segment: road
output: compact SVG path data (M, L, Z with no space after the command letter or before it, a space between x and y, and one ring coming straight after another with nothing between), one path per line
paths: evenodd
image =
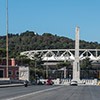
M100 87L98 86L30 86L26 88L22 86L23 87L12 87L4 88L0 88L0 100L100 100Z

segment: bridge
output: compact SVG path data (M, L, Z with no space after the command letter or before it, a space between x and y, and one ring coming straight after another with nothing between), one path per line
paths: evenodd
M41 57L42 61L66 61L66 60L70 61L74 61L75 59L75 49L51 49L47 50L34 50L21 52L21 55L25 55L26 56L30 59L34 60L35 59L35 55L38 55L38 57ZM100 61L100 49L79 49L79 60L82 60L88 58L93 61Z

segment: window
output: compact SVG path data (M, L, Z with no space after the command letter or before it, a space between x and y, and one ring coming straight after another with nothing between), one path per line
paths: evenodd
M16 76L19 76L19 72L17 70L16 72Z
M4 71L2 70L0 70L0 78L3 78Z
M10 76L14 73L10 70L8 72L9 77Z

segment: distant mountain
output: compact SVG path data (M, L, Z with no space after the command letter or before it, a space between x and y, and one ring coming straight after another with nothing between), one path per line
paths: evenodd
M50 49L74 49L75 47L75 41L66 37L65 37L54 35L50 33L44 33L41 35L34 33L36 32L31 31L27 31L19 34L8 34L9 40L9 57L15 57L15 58L21 53L19 52L30 50L35 50ZM99 42L87 42L83 40L80 40L80 48L83 49L85 48L90 49L90 48L93 49L100 49L100 44L97 43ZM0 36L0 53L1 57L5 57L6 55L6 36Z

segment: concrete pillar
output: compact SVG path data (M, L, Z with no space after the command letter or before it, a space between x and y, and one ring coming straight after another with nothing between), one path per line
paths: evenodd
M73 63L73 80L78 81L79 83L80 79L80 70L79 57L79 27L76 27L75 34L75 61Z

